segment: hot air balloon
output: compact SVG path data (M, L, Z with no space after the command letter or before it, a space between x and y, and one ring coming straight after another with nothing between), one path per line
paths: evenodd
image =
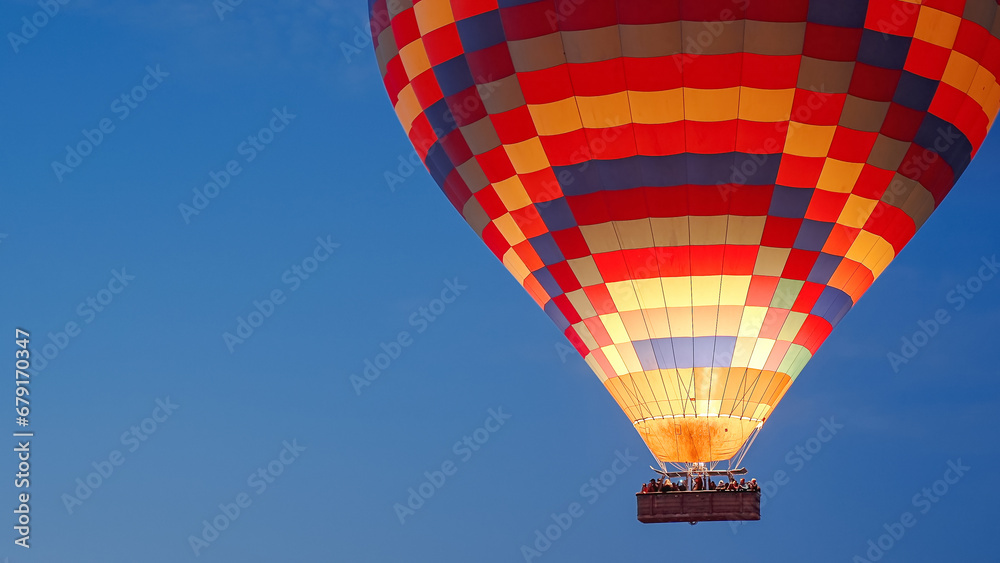
M935 210L975 156L1000 108L1000 14L995 0L369 0L376 57L392 106L432 177L475 232L573 344L627 416L664 471L733 472L765 422L827 336ZM711 519L713 512L740 519L742 509L678 508L679 520Z

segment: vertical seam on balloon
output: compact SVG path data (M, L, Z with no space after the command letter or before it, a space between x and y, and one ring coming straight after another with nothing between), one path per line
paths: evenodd
M719 322L721 314L723 287L725 280L725 259L729 245L728 236L728 230L732 215L732 198L728 198L727 206L725 235L723 239L723 254L720 266L720 283L716 311L715 336L713 343L713 351L709 379L709 393L707 407L711 410L711 399L712 383L715 377L717 347L719 339ZM738 82L736 128L733 143L733 153L732 162L734 171L738 152L739 120L742 97L743 71L745 67L747 27L746 9L744 5L742 14L743 30L743 38L741 48L741 55L740 78ZM721 421L722 410L725 399L725 389L728 383L729 372L727 368L725 382L723 388L717 419ZM710 456L712 449L712 436L710 433L708 437ZM740 428L741 441L743 437L741 423ZM735 350L735 337L734 339L734 352ZM732 364L731 358L729 369Z
M636 158L639 157L638 145L635 133L635 123L631 105L631 99L628 81L628 73L624 63L624 46L622 42L622 20L620 10L620 3L616 3L616 14L617 30L619 38L619 50L625 87L626 100L629 111L629 122L631 129ZM646 220L649 227L651 242L650 250L654 258L657 257L655 237L650 216L651 211L646 194L646 186L642 184L640 188L646 211ZM646 316L646 308L642 306L642 301L639 297L639 293L635 287L635 282L633 276L633 287L640 305L640 313L646 326L650 349L653 349L655 335ZM657 372L668 408L671 414L671 419L676 417L664 379L663 370L657 361ZM664 305L664 314L666 317L666 301L662 286L662 275L660 271L658 258L656 259L657 275L657 283L660 287ZM680 448L676 432L674 432L675 450L679 455ZM642 167L640 166L640 180L645 184L645 179L642 174ZM656 401L657 408L661 416L665 413ZM671 334L668 316L667 321L668 336ZM676 366L676 356L674 356L674 365ZM654 351L654 361L656 361L656 356Z
M583 123L582 114L580 111L579 104L577 100L576 91L573 86L572 75L569 71L569 62L566 56L565 42L563 36L563 31L561 28L561 21L558 24L557 30L562 48L565 63L567 66L566 70L568 79L571 87L571 91L573 92L574 104L577 108L578 116L580 120L581 127L586 139L586 128ZM642 399L642 393L637 385L634 377L629 373L629 378L636 395L634 398L636 402L636 408L640 415L645 402ZM621 253L621 259L625 262L625 258L620 239L617 232L617 230L612 219L612 226L615 231L616 240L619 248L618 252ZM585 148L591 162L595 161L589 142L588 142ZM601 197L605 199L605 203L607 204L607 199L602 189L601 192ZM646 410L652 418L653 414L647 405ZM601 275L602 282L607 288L607 283L603 281L605 276ZM621 318L620 311L617 311L617 305L616 308L616 314ZM627 385L622 384L622 387L628 392ZM553 0L553 8L555 8L555 1ZM638 295L635 296L638 303ZM614 375L617 377L622 377L617 374ZM613 341L611 345L615 345ZM650 390L652 393L652 389L650 386ZM648 385L648 378L647 380L647 387ZM646 444L648 448L650 445ZM599 319L599 314L597 318Z

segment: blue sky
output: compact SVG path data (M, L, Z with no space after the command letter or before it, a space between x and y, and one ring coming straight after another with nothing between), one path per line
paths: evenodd
M421 168L391 190L385 180L412 152L385 95L365 36L364 4L335 1L244 3L219 18L210 0L142 2L72 0L16 50L4 45L1 238L2 310L12 364L15 326L29 330L36 355L48 343L52 358L31 379L31 549L15 546L12 511L0 556L15 561L623 561L670 557L682 561L853 561L909 511L912 525L879 556L881 561L950 560L995 561L997 487L988 485L1000 460L994 425L1000 402L994 339L1000 307L1000 281L986 280L961 309L948 296L998 253L996 172L1000 142L992 135L948 199L829 338L770 419L744 463L770 488L759 524L641 525L635 519L634 494L653 459L606 391L543 313L469 229ZM895 371L888 358L941 308L949 320ZM359 394L350 378L406 331L398 356ZM0 7L5 37L41 9L37 3L10 1ZM67 147L96 136L103 120L108 133L71 171L56 174L52 162L67 163ZM16 507L15 453L0 456L7 510ZM239 171L215 197L199 201L195 193L234 161ZM429 478L442 485L411 515L395 509ZM581 505L569 527L547 546L536 539L574 503ZM241 318L259 325L234 345ZM262 151L241 145L264 128ZM80 488L90 475L108 468L98 486ZM358 40L362 53L346 56L342 43ZM827 425L839 425L829 442L815 439ZM938 497L932 487L945 476L954 482ZM588 482L603 478L615 481L602 492ZM202 521L225 523L216 538ZM461 443L465 436L481 439L476 451ZM448 305L433 303L451 286ZM945 472L960 461L968 470Z

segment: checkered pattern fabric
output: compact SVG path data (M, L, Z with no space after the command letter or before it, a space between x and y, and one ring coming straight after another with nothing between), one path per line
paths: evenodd
M369 5L375 50L389 98L405 130L436 182L478 235L566 335L621 406L658 459L681 463L732 457L767 417L826 337L941 202L975 155L1000 107L1000 13L992 0L375 0Z

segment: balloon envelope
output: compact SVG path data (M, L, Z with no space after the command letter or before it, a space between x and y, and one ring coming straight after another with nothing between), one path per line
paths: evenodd
M942 201L979 148L1000 107L1000 21L995 0L862 1L750 0L377 0L369 4L375 51L387 92L406 133L451 203L575 346L661 462L703 462L731 458L766 419L823 341Z

